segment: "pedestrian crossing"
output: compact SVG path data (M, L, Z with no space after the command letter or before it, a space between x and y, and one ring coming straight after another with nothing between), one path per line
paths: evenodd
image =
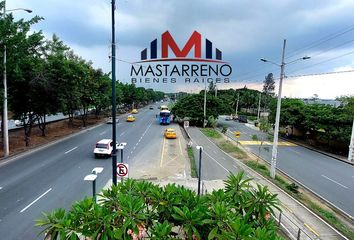
M239 141L240 144L245 145L262 145L264 146L269 145L273 145L273 142L265 141L261 142L263 141ZM280 141L278 142L278 146L286 146L293 147L297 146L296 144L288 142Z

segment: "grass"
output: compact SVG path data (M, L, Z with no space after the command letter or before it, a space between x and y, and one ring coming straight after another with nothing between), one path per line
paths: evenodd
M276 184L279 187L304 204L326 221L350 239L354 239L354 231L347 226L337 217L334 214L315 203L307 196L297 191L297 185L293 183L290 183L282 177L277 174L274 180L270 176L270 172L268 168L265 164L259 163L255 161L248 157L247 153L234 144L227 140L222 140L218 139L217 144L221 149L237 158L242 160L245 164L265 177ZM216 130L212 131L212 129L202 129L202 132L208 137L208 133L212 133L213 137L210 138L215 138L215 135ZM221 134L217 132L219 135Z
M220 133L214 129L210 128L202 128L201 130L207 137L214 138L220 138L222 137Z
M218 146L223 150L228 153L232 154L235 157L239 159L243 159L247 158L247 154L238 147L231 143L232 142L227 141L226 142L222 142L218 143Z
M197 171L196 166L195 159L193 151L194 150L190 147L188 147L187 150L190 161L191 171L191 176L192 178L196 178L197 176Z

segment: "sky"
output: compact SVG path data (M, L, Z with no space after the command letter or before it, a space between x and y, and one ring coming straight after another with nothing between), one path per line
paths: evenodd
M159 41L162 33L169 31L178 45L182 48L194 30L200 32L203 38L207 38L222 52L224 61L231 65L233 70L230 82L216 85L218 89L240 88L245 86L261 91L265 77L269 73L273 73L276 83L276 92L278 92L281 58L284 38L286 39L285 58L285 78L283 84L282 96L300 98L309 98L316 94L323 99L331 99L343 95L354 95L354 64L354 0L256 0L250 1L232 0L124 0L116 2L116 22L117 60L116 67L118 80L130 83L131 62L140 61L140 53L156 37ZM16 18L28 18L37 15L45 19L32 27L34 31L42 30L47 39L55 34L77 54L87 60L92 60L94 68L100 68L105 72L111 72L111 63L109 57L111 53L111 8L109 0L7 0L6 5L7 9L26 8L33 10L31 14L19 11L13 13ZM167 84L150 83L136 85L174 93L178 91L197 92L204 88L204 84L178 82ZM312 57L307 60L298 60L305 56ZM274 63L260 61L262 57Z

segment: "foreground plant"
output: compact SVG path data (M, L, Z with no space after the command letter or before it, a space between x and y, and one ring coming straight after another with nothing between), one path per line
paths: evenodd
M37 220L36 225L43 228L42 233L46 234L45 239L57 240L68 239L72 240L81 239L99 240L108 239L151 239L155 240L162 239L189 239L193 240L212 239L224 240L231 239L265 239L270 240L281 239L276 235L277 227L273 220L269 218L274 208L278 208L278 202L275 195L270 194L266 187L259 186L252 188L249 183L251 179L246 179L242 171L236 175L231 174L225 182L225 190L219 190L203 196L198 196L192 191L184 187L171 184L161 187L148 182L129 179L123 183L102 192L101 196L102 200L97 204L91 198L87 198L74 204L69 212L62 209L55 210L51 213L46 213L42 219Z

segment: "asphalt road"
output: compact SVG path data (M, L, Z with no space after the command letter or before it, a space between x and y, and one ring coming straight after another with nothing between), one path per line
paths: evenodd
M287 146L288 143L279 138L280 145L278 148L277 167L310 189L317 194L324 198L343 211L354 218L354 166L348 164L319 153L300 146ZM252 135L257 135L259 139L268 139L267 135L257 130L249 124L240 123L233 121L226 121L222 118L219 122L229 127L232 132L237 131L241 131L241 136L240 141L252 140ZM270 163L272 149L272 145L262 145L260 153L261 157ZM259 153L260 146L247 143L242 145L257 156ZM270 141L272 144L272 137Z
M111 138L112 125L104 124L91 129L53 145L37 151L9 162L0 162L0 226L1 240L5 235L7 240L16 239L44 239L38 235L41 229L34 227L35 220L42 216L41 212L47 212L59 207L68 209L72 203L92 194L92 184L83 180L86 174L90 174L94 167L103 167L104 171L97 178L97 189L101 189L112 176L112 168L111 159L94 159L93 148L96 142L104 138ZM124 117L120 117L120 121L117 125L117 141L128 143L124 150L124 162L129 163L129 168L132 175L139 175L138 171L144 166L156 165L161 156L164 127L160 126L154 117L158 111L156 106L154 110L142 109L136 115L136 121L131 123L126 122ZM121 156L118 152L118 163Z

